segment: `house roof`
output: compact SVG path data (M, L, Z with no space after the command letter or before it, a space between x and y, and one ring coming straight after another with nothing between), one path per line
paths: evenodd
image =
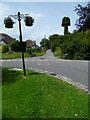
M6 44L10 44L10 43L15 41L15 39L6 34L2 33L0 33L0 41L4 41Z
M28 40L26 40L26 47L35 47L36 45L36 41Z

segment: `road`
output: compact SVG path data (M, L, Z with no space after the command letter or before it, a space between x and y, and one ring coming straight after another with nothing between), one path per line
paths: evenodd
M75 83L81 83L79 84L83 85L88 88L88 61L72 60L67 60L59 59L53 56L53 55L49 49L46 54L43 56L29 58L25 58L25 62L26 68L31 69L37 69L45 71L48 73L53 73L51 74L55 76L58 75L66 79L66 78L69 79ZM11 60L2 60L2 66L15 67L22 67L22 64L21 59L13 59Z

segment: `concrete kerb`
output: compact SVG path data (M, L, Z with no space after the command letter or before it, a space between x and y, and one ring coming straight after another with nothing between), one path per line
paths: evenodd
M57 61L63 61L74 62L84 62L88 63L90 61L84 60L72 60L64 59L55 58L55 59L50 60L49 58L48 61L56 61L56 60L57 59ZM40 59L37 60L34 58L35 59L25 58L25 61L31 61L29 60L34 61L47 61L46 59L42 59L44 60ZM13 59L1 60L0 61L22 61L22 59L20 58L16 58L18 59Z
M55 76L53 75L54 73L53 72L49 72L44 70L38 69L30 68L30 70L33 70L40 73L44 73L50 75L48 76L52 76L59 79L70 84L75 86L80 89L88 93L89 95L90 93L90 91L88 91L88 87L85 86L77 82L75 82L72 80L64 76L56 74Z

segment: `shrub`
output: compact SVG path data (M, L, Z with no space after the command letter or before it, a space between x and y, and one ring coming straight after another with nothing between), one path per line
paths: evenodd
M1 48L2 53L5 53L9 51L9 48L7 44L3 44L2 43Z
M54 52L55 52L55 45L53 43L51 46L51 51Z
M11 41L10 46L11 51L19 52L23 51L21 50L22 46L21 48L21 43L18 41L14 41L16 42L12 42ZM23 50L24 51L26 51L26 42L22 42Z
M62 36L58 35L53 35L49 37L49 40L51 44L51 51L56 53L53 54L56 56L60 56L61 58L70 59L79 59L83 60L81 59L89 60L90 58L90 51L89 53L90 49L90 30L87 30L83 35L82 32L74 31L73 33L65 35L60 35ZM61 49L60 51L57 47L61 48Z
M57 56L61 56L61 48L60 47L56 47L54 55Z
M38 52L42 52L42 47L41 46L37 48L38 50Z
M10 45L10 47L11 51L15 51L16 47L16 46L15 42L11 42Z

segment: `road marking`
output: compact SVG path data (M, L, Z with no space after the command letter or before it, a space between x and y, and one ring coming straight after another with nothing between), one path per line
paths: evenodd
M36 64L39 65L41 65L41 63Z
M89 61L85 60L87 61L83 60L73 60L61 59L44 59L46 60L37 59L33 58L35 59L29 59L25 58L25 61L54 61L58 62L62 61L67 62L83 62L88 63ZM22 61L22 59L9 59L7 60L0 60L1 61Z
M47 63L47 65L50 65L50 63Z

